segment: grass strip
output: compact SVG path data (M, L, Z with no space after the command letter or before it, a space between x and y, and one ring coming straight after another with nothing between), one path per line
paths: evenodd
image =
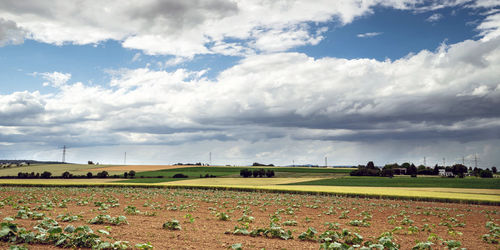
M334 178L292 183L283 185L302 185L325 186L358 186L381 187L426 187L449 188L460 188L483 189L500 189L500 178L479 178L475 177L459 178L424 177L411 178L406 176L402 177L386 178L388 177L355 177L347 176L349 177L338 178Z

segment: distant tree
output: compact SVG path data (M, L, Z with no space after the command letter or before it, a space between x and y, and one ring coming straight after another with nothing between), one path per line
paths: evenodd
M88 165L94 165L93 161L88 161Z
M86 174L87 178L92 178L93 176L92 172L89 172Z
M468 170L467 167L461 164L456 164L451 167L452 168L451 171L452 171L454 175L459 175L459 177L462 173L462 175L466 173L467 173Z
M417 172L421 172L426 170L426 167L423 165L419 165L417 168Z
M497 169L496 166L494 166L492 167L492 171L495 175L497 173Z
M361 165L359 165L357 170L351 171L350 174L352 176L380 176L380 169L373 167L374 168L369 168L365 166Z
M412 163L407 169L407 174L412 176L416 176L417 172L417 170L416 166Z
M479 175L480 175L481 178L493 178L493 173L488 169L484 170L481 170Z
M479 176L481 171L481 169L480 169L476 167L475 167L472 172L474 176Z
M248 169L243 169L241 170L240 171L240 176L244 177L245 178L252 176L252 171L251 171Z
M375 169L374 163L371 161L369 161L366 166L366 168L371 169Z
M256 169L255 168L252 172L253 177L256 177L254 178L258 177L259 173L260 172Z
M266 176L269 178L273 177L274 176L275 176L274 170L268 169L266 172Z
M47 179L51 177L52 173L47 171L45 171L41 174L41 178Z
M188 176L183 174L184 173L178 173L174 175L173 174L172 178L188 178ZM208 177L207 175L206 177Z
M264 169L259 169L259 177L263 177L266 176L266 170Z
M137 173L133 170L129 171L128 175L130 178L134 178L136 174Z
M404 168L408 169L411 165L409 164L411 163L406 162L402 164L401 167Z
M439 175L439 171L440 167L436 164L433 169L433 175Z
M396 163L392 163L394 164L387 164L382 168L385 169L393 169L401 167Z
M62 177L64 179L68 179L73 177L71 176L73 176L70 172L66 171L62 174L61 178Z
M125 177L123 178L127 178L128 176L128 172L124 172L123 176Z
M103 172L99 172L97 175L98 178L107 178L109 175L110 174L106 171L101 171Z

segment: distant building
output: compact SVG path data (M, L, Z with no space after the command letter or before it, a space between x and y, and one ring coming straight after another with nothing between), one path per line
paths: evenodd
M399 175L405 175L407 170L406 168L393 168L394 174Z
M450 176L454 176L453 172L449 171L447 171L444 169L439 169L439 176L449 177Z

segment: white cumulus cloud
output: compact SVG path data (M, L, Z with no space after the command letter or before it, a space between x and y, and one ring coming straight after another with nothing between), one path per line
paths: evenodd
M41 76L47 82L43 82L43 86L61 87L62 86L68 82L71 78L71 74L69 73L63 73L55 71L53 72L45 72L41 73L35 72L32 74L35 76Z
M26 31L22 29L14 22L10 20L6 20L0 17L0 47L10 44L12 44L17 45L23 43L26 35Z

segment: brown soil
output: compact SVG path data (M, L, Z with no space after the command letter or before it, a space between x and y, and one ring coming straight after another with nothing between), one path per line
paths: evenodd
M56 205L67 199L67 208L54 208L48 211L41 211L47 216L55 219L58 215L67 213L84 216L81 220L69 223L59 222L63 227L70 223L75 226L88 225L95 231L102 229L110 231L112 239L107 241L124 240L132 244L149 242L157 249L226 249L236 243L242 243L244 249L318 249L321 243L310 241L300 241L297 237L309 227L315 228L319 234L329 229L325 222L340 223L340 231L345 228L352 232L357 232L367 240L375 241L381 233L390 231L399 226L404 228L399 232L395 232L393 241L401 245L400 249L410 249L419 241L426 241L430 234L435 234L443 240L437 240L434 249L445 249L441 244L444 240L456 240L461 242L463 247L470 249L498 249L499 245L488 244L480 239L482 235L489 232L485 227L487 220L500 224L500 210L497 206L373 199L310 195L204 190L174 189L110 188L37 188L3 187L0 191L0 201L13 196L14 203L6 203L0 210L2 217L14 217L19 209L13 206L28 206L33 210L45 200L50 200ZM248 225L250 230L269 226L271 216L278 213L281 218L278 224L288 220L298 221L298 226L282 226L286 230L292 230L294 239L286 240L234 235L224 232L232 232L245 209L256 220ZM86 222L99 214L106 214L114 216L125 215L130 224L117 226L99 225L91 225ZM413 226L423 229L425 224L429 225L431 232L421 231L409 234L407 225L402 225L402 221L405 216L413 221ZM372 216L369 227L357 227L348 225L351 220L362 220L367 213ZM163 223L172 219L178 219L182 227L180 231L167 230L162 228ZM109 199L117 199L121 205L102 211L93 202L104 202L109 205ZM142 212L156 213L156 217L142 214L134 215L125 214L124 209L128 206L134 206ZM37 221L28 219L16 219L14 223L31 230ZM451 224L466 223L463 227L457 226L453 227L456 233L449 233L449 228L439 223L446 222ZM216 212L224 212L230 216L230 221L221 221L215 216ZM52 246L35 245L29 249L57 249ZM340 219L342 212L349 209L348 218ZM7 248L10 244L0 242L0 248ZM87 200L88 204L81 206L76 203ZM390 222L389 216L395 216L394 222ZM189 214L195 220L190 223ZM293 210L293 214L285 213Z

